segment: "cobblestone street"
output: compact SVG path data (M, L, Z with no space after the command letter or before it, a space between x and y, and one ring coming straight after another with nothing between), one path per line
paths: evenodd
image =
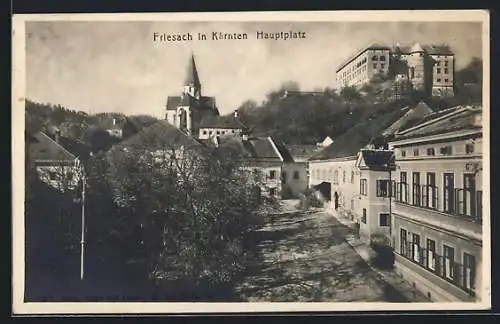
M277 302L347 302L351 301L364 302L402 302L425 301L419 294L413 292L411 286L402 280L395 282L396 276L387 271L383 273L373 270L367 263L346 240L352 236L352 229L341 223L331 214L323 210L317 210L304 212L295 210L290 205L280 213L273 216L271 222L256 233L255 239L259 249L255 259L242 283L237 288L237 292L243 300L258 302L272 301ZM393 280L385 280L388 275Z

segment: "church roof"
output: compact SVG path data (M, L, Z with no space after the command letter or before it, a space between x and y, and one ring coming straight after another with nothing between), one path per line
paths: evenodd
M198 88L202 87L201 86L198 73L195 62L194 55L191 55L191 58L189 62L185 81L184 80L184 85L193 85Z
M214 110L218 116L218 110L216 106L214 97L207 97L203 96L198 100L197 100L187 95L185 96L168 96L166 106L166 110L177 110L178 107L184 105L191 106L195 109L200 110Z
M418 43L416 43L411 47L410 52L411 53L419 52L423 52L424 50L420 44L420 43L416 42Z

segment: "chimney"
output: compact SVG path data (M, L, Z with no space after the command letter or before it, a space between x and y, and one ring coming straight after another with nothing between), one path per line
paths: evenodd
M55 141L58 143L60 142L60 131L59 129L55 129L54 134Z
M238 112L236 109L234 112L234 118L237 118L238 116Z

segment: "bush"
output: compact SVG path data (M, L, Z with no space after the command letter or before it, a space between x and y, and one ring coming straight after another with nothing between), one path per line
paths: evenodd
M383 269L389 269L393 268L394 262L394 256L392 247L390 245L389 240L385 235L381 234L375 234L371 236L370 243L371 248L376 252L376 257L372 260L372 264L377 267Z

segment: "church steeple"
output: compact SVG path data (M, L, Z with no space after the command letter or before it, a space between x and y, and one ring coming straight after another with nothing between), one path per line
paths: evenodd
M186 93L192 96L193 97L197 97L198 99L201 94L201 82L200 82L193 53L192 52L191 57L188 66L186 76L184 83L184 93Z

